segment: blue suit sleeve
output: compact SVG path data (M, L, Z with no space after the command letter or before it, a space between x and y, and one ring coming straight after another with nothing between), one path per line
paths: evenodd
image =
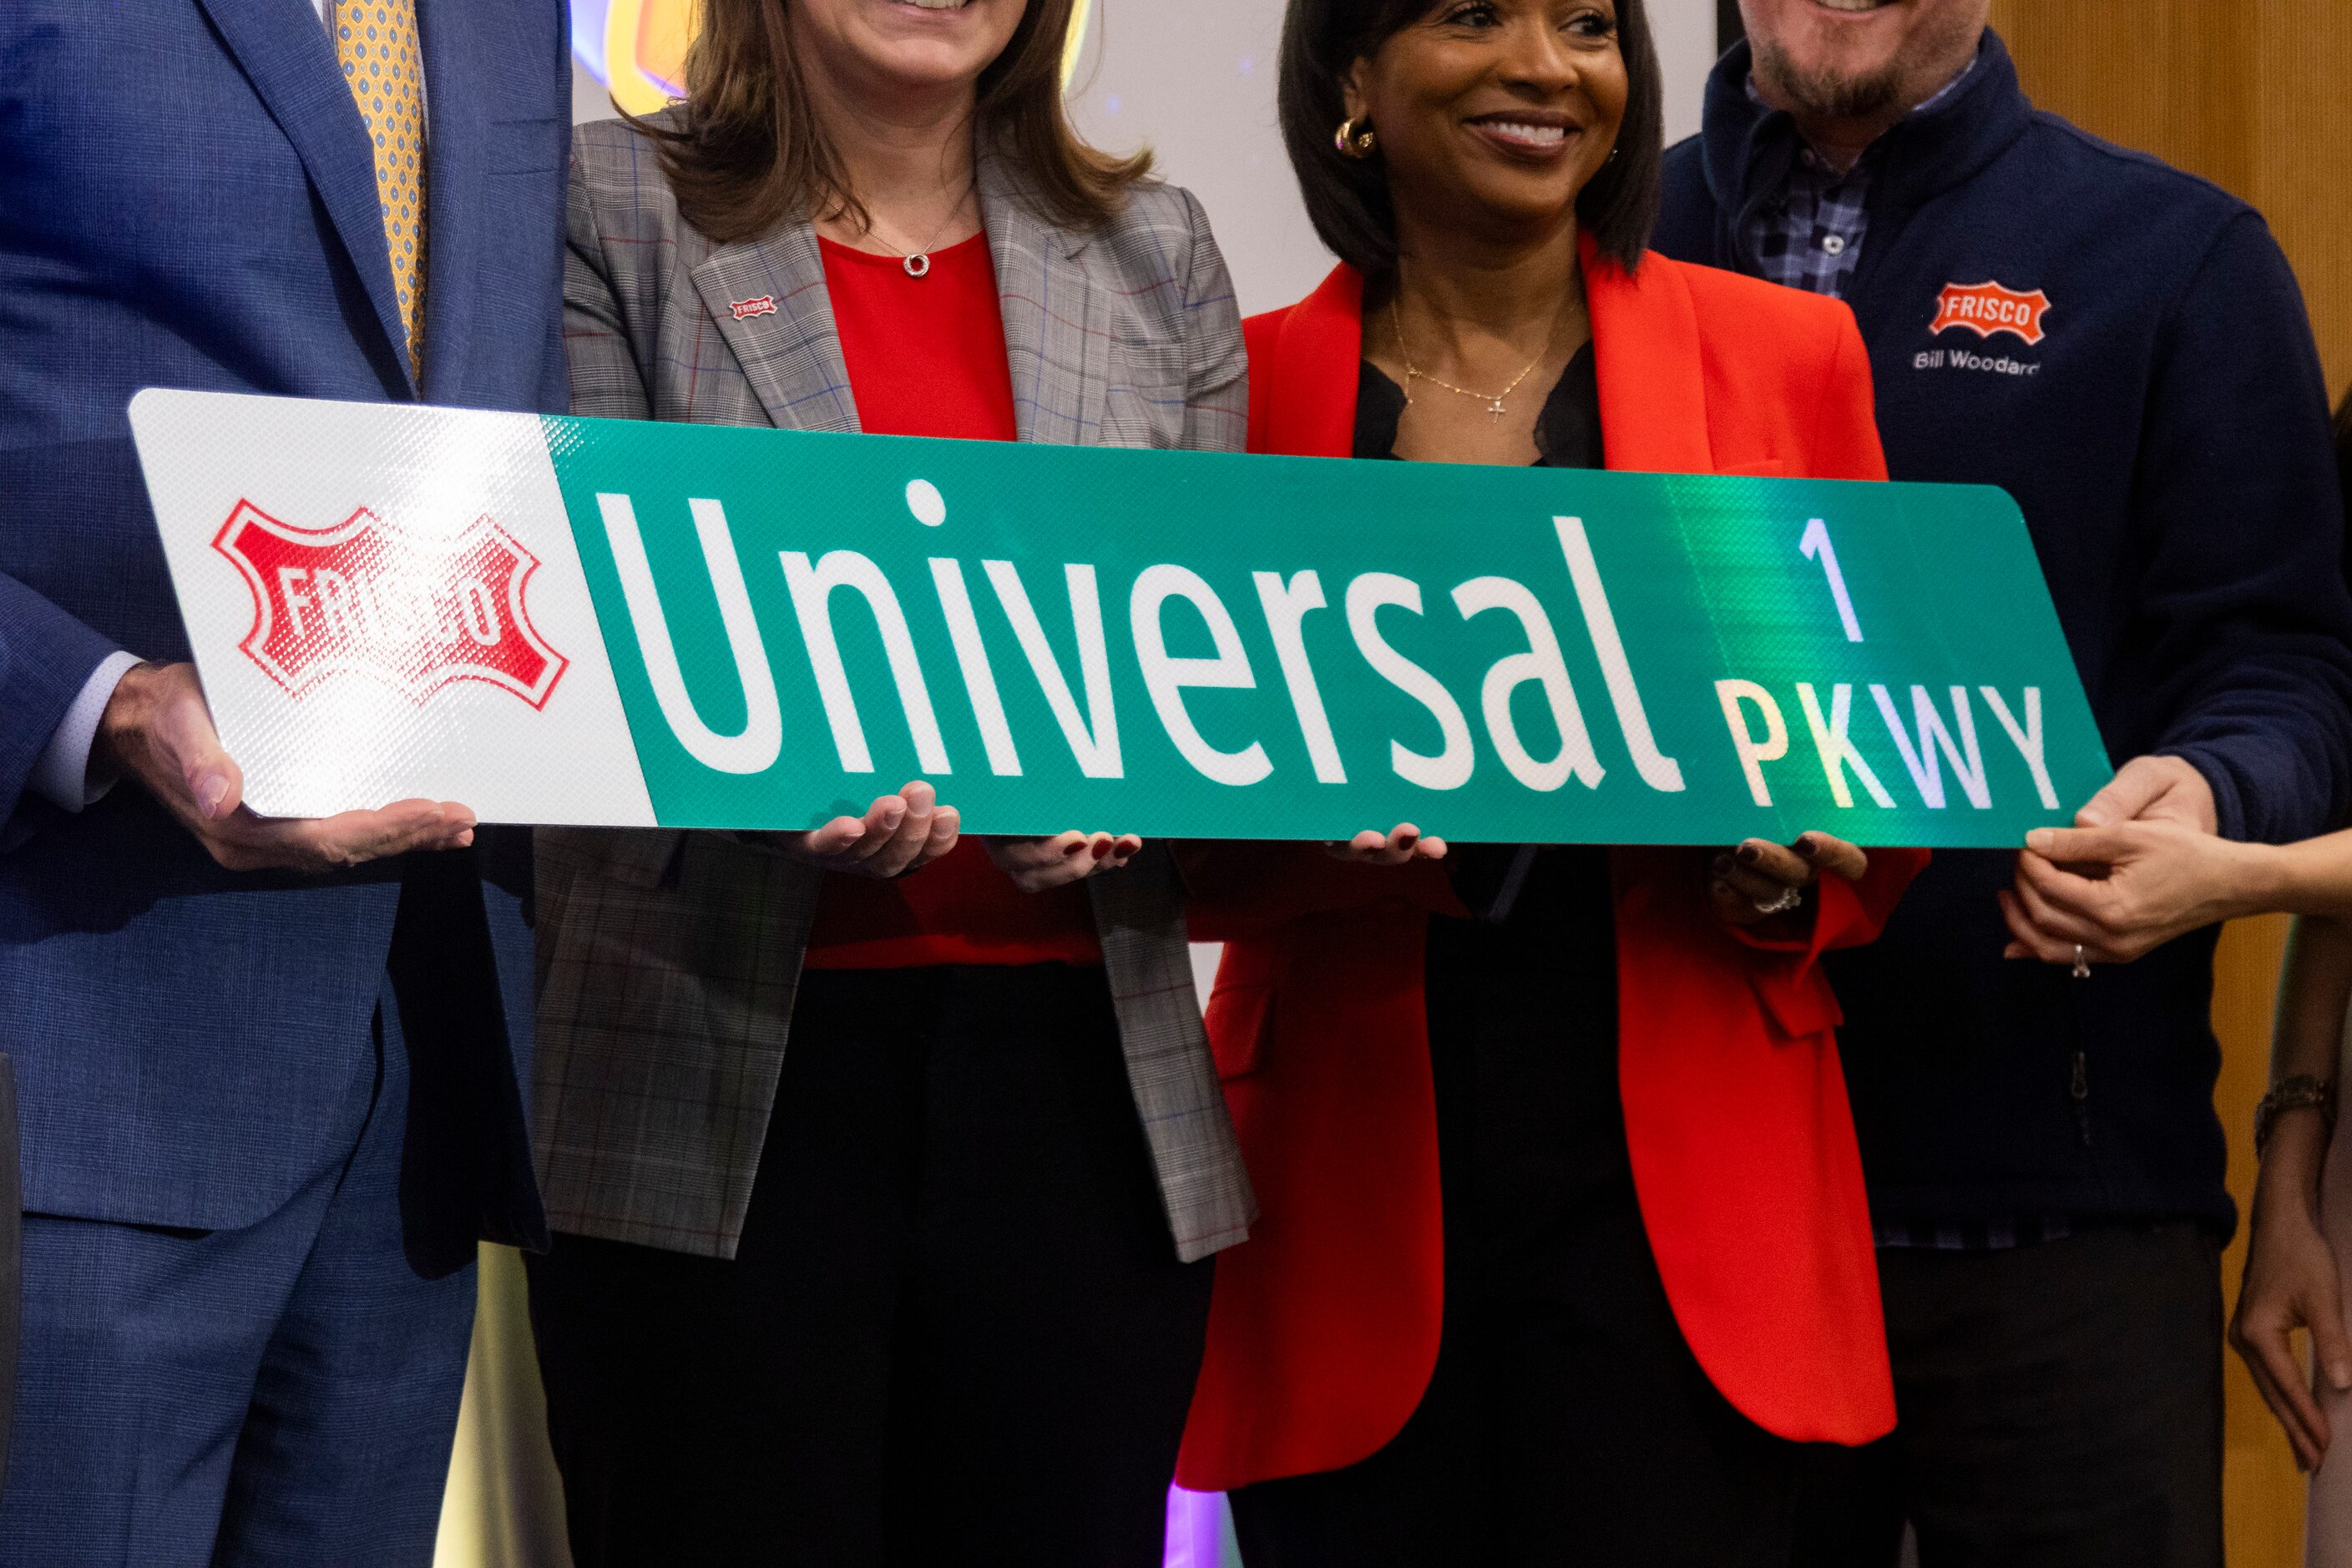
M0 842L14 838L31 773L66 712L98 666L117 650L110 641L14 577L0 574Z
M549 415L568 415L571 411L571 387L563 333L563 308L560 292L548 300L536 411ZM569 121L572 112L572 59L571 18L568 5L558 9L556 32L558 40L557 57L553 64L553 99L556 119ZM572 138L562 137L566 164L554 174L559 192L568 188L568 163ZM549 241L558 256L557 277L562 277L565 239L560 227Z
M2343 502L2335 467L2325 383L2300 291L2286 260L2258 215L2243 212L2221 231L2173 310L2156 371L2137 476L2136 546L2145 552L2137 633L2147 640L2154 711L2168 715L2157 752L2189 760L2211 784L2225 837L2280 843L2335 828L2352 816L2352 600L2342 575Z

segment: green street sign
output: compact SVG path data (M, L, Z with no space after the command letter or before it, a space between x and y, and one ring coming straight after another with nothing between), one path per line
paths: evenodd
M1713 844L1821 828L1867 845L2014 846L2031 826L2064 821L2111 773L2019 511L1998 489L1476 468L918 440L148 393L133 409L143 460L223 737L280 806L311 811L423 792L467 801L489 818L802 829L923 777L981 834L1105 829L1156 837L1328 839L1405 820L1455 840Z

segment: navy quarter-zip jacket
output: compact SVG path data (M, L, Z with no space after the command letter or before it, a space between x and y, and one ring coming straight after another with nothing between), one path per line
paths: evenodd
M2352 608L2342 574L2343 515L2330 439L2326 391L2298 286L2259 213L2218 188L2032 109L2000 39L1988 33L1976 70L1949 100L1895 125L1875 148L1862 258L1847 295L1870 349L1884 447L1895 479L1999 484L2021 507L2110 756L2180 755L2211 784L2224 836L2282 842L2335 828L2352 812ZM1944 852L1916 884L1878 943L1830 963L1846 1020L1840 1038L1875 1212L1881 1221L2203 1218L2226 1233L2235 1219L2223 1183L2226 1144L2210 1101L2220 1058L2210 1019L2214 931L2198 933L2090 979L2000 956L2007 934L1993 897L2013 876L2008 853ZM1670 150L1657 250L1673 257L1757 273L1743 235L1782 184L1800 143L1791 120L1751 100L1745 43L1722 59L1708 85L1703 133ZM1989 283L2048 303L1981 332L1938 308L1948 288Z

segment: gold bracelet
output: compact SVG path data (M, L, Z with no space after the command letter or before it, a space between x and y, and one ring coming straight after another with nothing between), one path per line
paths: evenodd
M2332 1134L2337 1115L2337 1087L2335 1080L2306 1074L2292 1076L2274 1085L2257 1105L2254 1117L2254 1142L2258 1159L2273 1135L2278 1118L2285 1112L2303 1109L2319 1109L2326 1132Z

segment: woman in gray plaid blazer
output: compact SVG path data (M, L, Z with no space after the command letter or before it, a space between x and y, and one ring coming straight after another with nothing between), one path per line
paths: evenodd
M919 783L806 836L545 829L539 848L540 1043L534 1136L556 1245L532 1269L533 1311L579 1563L984 1562L1112 1568L1159 1563L1164 1501L1203 1342L1213 1253L1244 1238L1255 1211L1194 1001L1178 879L1163 847L1104 835L958 845L954 811ZM1245 356L1230 282L1196 201L1077 142L1063 116L1058 65L1072 0L709 0L684 104L646 120L582 127L571 177L566 329L575 412L589 416L1118 446L1239 449L1245 431Z

